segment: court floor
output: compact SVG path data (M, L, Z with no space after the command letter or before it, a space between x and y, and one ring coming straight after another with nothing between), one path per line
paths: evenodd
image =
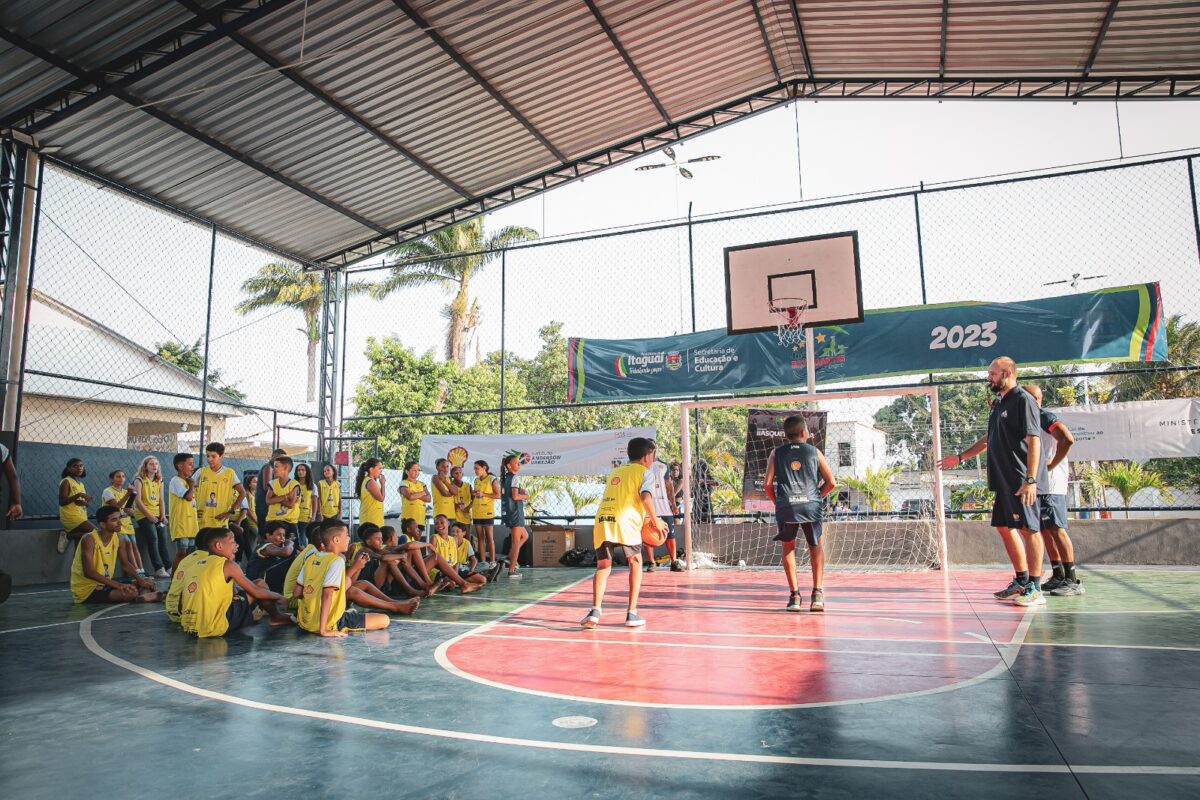
M622 627L626 572L614 571L601 627L585 633L577 625L591 603L589 570L531 569L522 583L500 582L470 596L439 595L386 630L332 641L262 624L224 639L195 640L168 623L160 607L78 607L62 585L18 590L0 609L0 796L9 797L534 797L988 797L1200 797L1200 571L1111 568L1084 572L1087 595L1028 610L995 602L989 594L1008 581L1003 571L962 569L947 573L829 575L826 614L785 613L786 591L779 570L645 575L641 607L647 629Z

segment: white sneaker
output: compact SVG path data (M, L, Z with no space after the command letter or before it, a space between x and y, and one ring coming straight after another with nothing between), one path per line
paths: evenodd
M523 574L519 571L516 571L509 573L508 578L511 580L519 580L523 578Z
M66 531L64 530L59 532L56 547L57 553L64 554L66 551L69 543L69 539Z
M169 578L170 575L165 568L158 568L154 573L154 577L159 578Z

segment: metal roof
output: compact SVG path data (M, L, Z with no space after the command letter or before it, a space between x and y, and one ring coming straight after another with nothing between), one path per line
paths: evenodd
M552 188L669 143L801 97L1059 99L1200 97L1200 4L1192 0L858 0L142 0L6 0L0 9L0 126L32 136L65 164L196 216L310 264L343 264L480 213Z

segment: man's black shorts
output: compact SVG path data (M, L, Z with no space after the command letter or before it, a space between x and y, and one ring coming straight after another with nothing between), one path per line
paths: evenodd
M1067 495L1039 495L1040 513L1040 529L1045 530L1054 528L1068 529L1067 509Z
M1022 505L1016 495L1010 495L1005 492L998 492L995 497L992 514L991 525L997 528L1009 528L1039 531L1041 529L1040 504L1035 500L1034 504L1030 506Z

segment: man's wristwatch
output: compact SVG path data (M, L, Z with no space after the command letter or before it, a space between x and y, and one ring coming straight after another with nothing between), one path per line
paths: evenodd
M1023 482L1026 485L1036 485L1037 481L1036 477L1026 476Z

